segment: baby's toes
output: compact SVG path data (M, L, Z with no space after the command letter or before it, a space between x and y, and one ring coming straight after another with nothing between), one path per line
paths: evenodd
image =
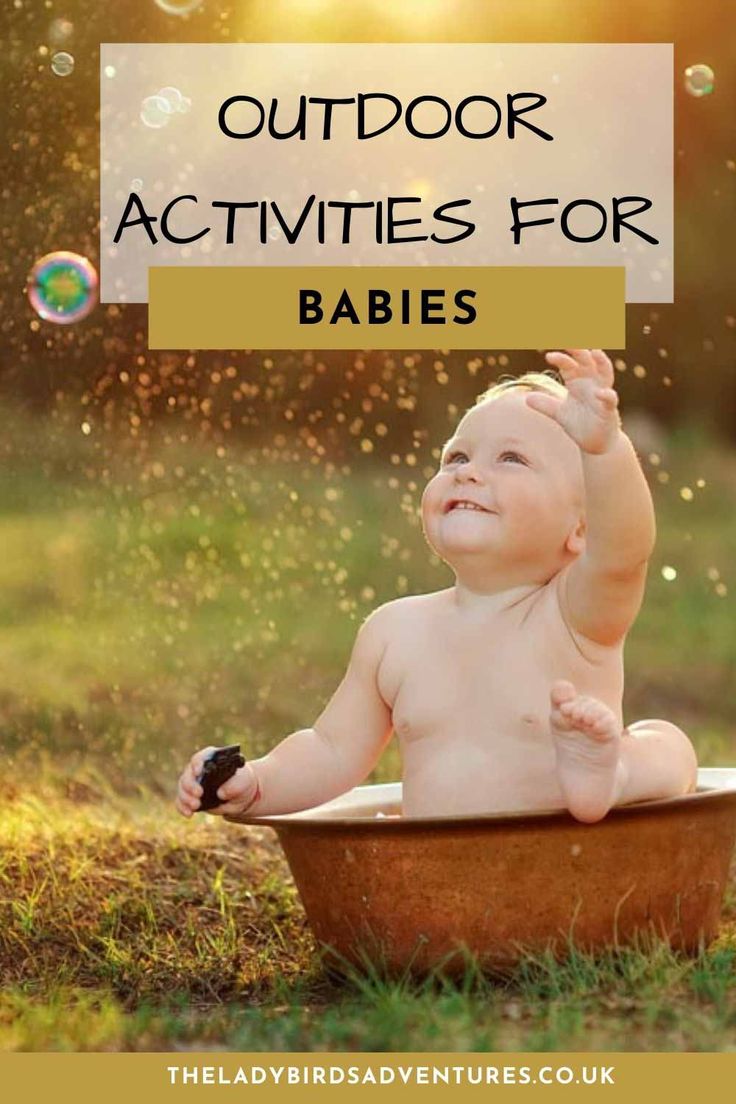
M574 726L567 712L561 708L557 708L553 706L550 712L550 722L553 727L559 731L568 732L572 730Z
M553 683L551 690L551 700L553 707L559 707L564 705L568 705L575 699L576 693L574 685L570 682L566 680L558 680Z
M600 702L593 699L586 699L585 703L582 710L582 722L585 726L590 728L594 727L603 715L607 712Z

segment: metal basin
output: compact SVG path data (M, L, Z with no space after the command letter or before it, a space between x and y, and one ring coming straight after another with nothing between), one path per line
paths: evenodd
M389 972L424 972L439 965L450 974L463 969L465 948L486 968L505 971L524 953L550 950L562 957L572 944L588 951L652 936L667 939L675 948L693 952L716 936L736 831L736 768L700 769L697 792L678 798L639 803L614 809L597 825L580 824L564 810L461 817L401 817L401 783L359 787L325 805L292 815L228 818L239 823L268 825L277 831L315 936L334 965L378 963Z

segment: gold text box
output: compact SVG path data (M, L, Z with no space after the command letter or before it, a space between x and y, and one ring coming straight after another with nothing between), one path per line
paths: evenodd
M73 1054L33 1053L0 1055L0 1075L5 1100L36 1104L58 1099L74 1100L76 1104L149 1104L178 1100L311 1104L327 1101L384 1104L445 1101L533 1100L551 1104L594 1104L601 1100L635 1104L662 1097L670 1104L689 1102L703 1095L705 1085L711 1104L733 1100L736 1054L620 1053L371 1053L225 1053L178 1052L153 1054ZM314 1083L314 1068L345 1070L344 1081ZM432 1068L460 1070L458 1083L432 1084ZM471 1084L462 1071L496 1070L496 1081ZM583 1083L584 1076L596 1069L610 1069L610 1083ZM303 1072L301 1083L288 1084L286 1073L288 1066ZM392 1083L381 1083L381 1069L398 1071ZM428 1067L429 1079L419 1083L417 1070ZM270 1070L285 1069L277 1085ZM357 1071L362 1081L350 1084L350 1071ZM366 1084L361 1076L372 1069L374 1079ZM400 1070L414 1072L405 1085ZM184 1083L184 1071L197 1080ZM564 1071L565 1083L556 1080L560 1071ZM256 1080L256 1070L267 1075Z
M625 344L625 269L621 267L444 267L154 267L149 270L149 349L479 349L483 348L528 349L583 347L623 348ZM319 291L325 319L315 324L300 324L299 297L303 288ZM393 318L384 324L368 323L368 299L372 288L390 293ZM331 325L329 319L345 290L360 320L358 325L344 318ZM439 295L432 295L432 317L447 320L442 324L421 319L421 291L445 292L442 310ZM451 319L468 316L466 310L455 303L455 294L471 290L476 296L464 300L475 308L476 319L467 325ZM402 321L403 291L409 295L409 320Z

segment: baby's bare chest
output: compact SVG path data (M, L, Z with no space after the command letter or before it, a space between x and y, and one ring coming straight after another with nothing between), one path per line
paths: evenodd
M449 632L445 634L417 636L412 647L388 648L379 676L379 688L391 707L394 731L402 742L459 740L486 745L500 745L507 741L549 741L550 688L557 679L571 680L581 692L601 697L615 707L621 691L618 663L591 664L562 633L545 632L537 626L537 631L499 632L486 637L477 633Z

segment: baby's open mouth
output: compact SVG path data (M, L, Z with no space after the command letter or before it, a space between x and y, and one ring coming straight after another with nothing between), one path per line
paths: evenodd
M457 510L469 510L487 513L493 513L494 511L488 509L470 500L458 499L450 500L445 510L445 514Z

